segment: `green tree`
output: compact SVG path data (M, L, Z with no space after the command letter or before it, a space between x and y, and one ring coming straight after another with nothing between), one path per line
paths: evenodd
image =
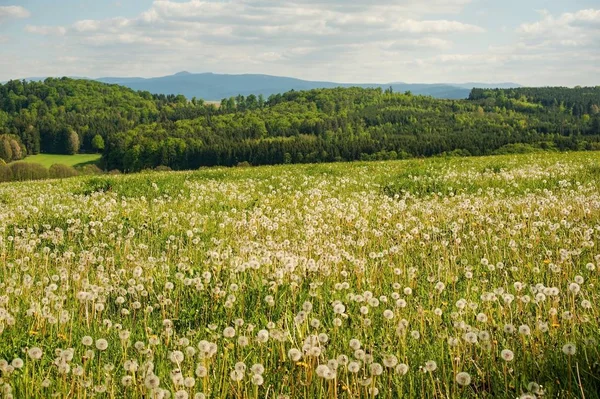
M80 142L78 134L74 131L70 130L67 138L66 147L66 154L73 155L78 153L79 151L80 146Z
M91 142L93 148L96 152L100 152L104 151L105 145L104 139L103 139L101 135L97 134L97 136L96 134L92 140L92 144Z
M0 139L0 159L2 159L6 162L8 163L9 162L13 159L12 148L10 144L10 140L5 136Z
M591 130L592 130L592 134L600 135L600 115L596 115L593 120Z
M11 149L12 155L12 160L19 160L23 158L23 152L19 143L14 139L10 139L9 141Z

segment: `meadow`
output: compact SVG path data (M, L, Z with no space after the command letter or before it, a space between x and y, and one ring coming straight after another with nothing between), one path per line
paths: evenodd
M47 168L55 164L60 164L74 167L97 163L101 159L101 154L76 154L72 155L52 154L37 154L35 155L31 155L21 160L24 162L40 164Z
M343 398L600 398L600 337L598 305L600 298L600 152L552 153L474 158L434 158L422 160L204 169L186 172L159 172L0 184L0 397L5 398Z

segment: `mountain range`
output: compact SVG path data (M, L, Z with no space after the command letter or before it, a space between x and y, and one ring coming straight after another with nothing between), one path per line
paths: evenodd
M451 84L447 83L429 84L396 82L390 83L341 83L325 81L311 81L287 77L257 74L239 74L191 73L183 71L172 75L151 78L129 77L106 77L93 80L111 84L117 84L136 90L147 91L156 94L181 94L189 98L195 97L210 101L219 101L224 98L240 95L247 96L251 94L268 96L293 90L299 91L320 88L351 87L393 89L394 92L404 92L409 91L417 95L428 95L436 98L457 99L467 98L472 88L514 88L522 86L514 83L474 83ZM45 78L28 78L27 80L42 80Z
M124 78L114 77L96 79L102 82L122 85L137 90L143 90L159 94L182 94L189 98L195 97L215 101L241 94L245 96L252 94L268 96L293 90L308 90L318 88L351 87L380 87L384 89L391 87L396 92L410 91L414 94L429 95L438 98L460 99L467 98L472 87L487 88L506 88L521 87L517 84L510 83L489 84L485 83L443 84L414 84L399 82L379 84L351 83L341 83L325 81L310 81L287 77L257 74L249 74L231 75L225 74L180 72L176 74L162 77L150 78Z

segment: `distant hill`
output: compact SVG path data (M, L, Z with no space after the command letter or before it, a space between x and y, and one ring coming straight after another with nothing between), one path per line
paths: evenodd
M502 89L523 87L515 83L481 83L475 82L454 84L450 83L429 84L397 82L387 83L341 83L325 81L310 81L293 78L259 74L243 74L235 75L225 74L203 73L196 74L184 71L173 75L151 78L129 77L106 77L94 79L70 76L74 79L85 79L94 80L105 83L121 85L136 90L147 91L154 94L182 94L189 98L195 97L210 101L219 101L224 98L234 97L240 94L246 96L251 94L268 96L287 92L291 90L299 91L323 88L350 87L393 89L396 93L409 91L417 95L425 95L443 99L467 99L472 88L492 89L497 88ZM46 77L32 77L23 79L29 81L44 81Z
M96 79L101 82L122 85L137 90L147 91L157 94L182 94L189 98L194 97L216 101L240 94L246 96L252 94L268 96L293 90L299 91L320 88L351 87L372 88L380 87L386 89L391 86L394 91L399 92L411 91L415 95L429 95L436 98L461 99L468 98L471 88L513 88L522 86L512 83L501 83L497 84L481 83L447 84L411 84L402 82L379 84L369 84L341 83L322 81L310 81L293 78L267 75L253 74L232 75L208 73L194 74L187 72L181 72L176 74L162 77L150 78L136 78L109 77Z

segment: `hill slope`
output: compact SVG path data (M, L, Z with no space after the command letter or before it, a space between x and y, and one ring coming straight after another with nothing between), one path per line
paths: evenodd
M42 82L36 81L12 81L0 86L0 134L18 136L26 148L27 154L48 153L69 154L68 143L72 132L78 133L79 150L83 152L95 152L102 148L94 148L92 141L97 134L105 138L111 134L128 130L142 123L148 123L158 120L160 116L159 107L171 101L182 100L174 97L156 96L146 92L137 92L125 87L87 80L64 78L59 79L49 78ZM0 150L0 158L7 160Z
M472 90L469 100L445 100L380 89L338 88L295 91L264 97L254 95L230 97L218 106L200 101L189 101L182 95L158 95L94 81L63 78L34 82L12 81L0 87L0 158L9 161L22 158L19 154L93 152L103 150L103 166L110 170L135 171L162 165L177 169L189 169L215 165L303 163L433 156L442 154L483 155L498 152L524 152L542 149L576 150L581 149L600 149L600 88L526 88L499 90L483 89ZM191 74L180 74L180 78L189 78Z

